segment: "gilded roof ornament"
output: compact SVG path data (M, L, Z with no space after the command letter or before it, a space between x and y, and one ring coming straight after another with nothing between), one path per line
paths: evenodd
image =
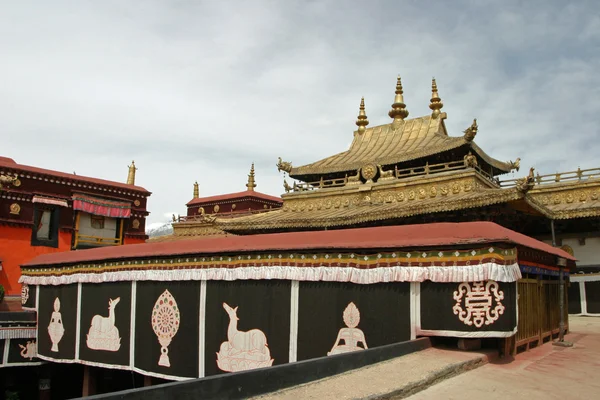
M440 115L440 111L443 107L443 104L440 97L439 98L438 90L435 78L433 78L432 81L432 98L431 98L429 107L432 111L432 118L436 118Z
M464 133L464 139L468 142L472 142L477 134L478 130L477 120L475 119L474 118L473 122L470 127L465 130Z
M399 120L403 120L408 117L409 113L404 102L403 95L403 90L400 76L398 76L395 94L395 99L392 105L392 110L389 111L388 115L395 120L393 122L398 122Z
M362 97L359 109L359 113L357 119L356 124L358 127L358 131L359 135L364 133L369 122L367 118L365 110L364 97Z
M193 198L195 199L199 198L199 185L197 181L194 183L193 192Z
M128 174L127 181L126 183L130 185L135 185L135 174L137 169L138 169L135 165L134 161L133 160L130 166L128 166L129 170Z
M278 169L278 173L282 171L290 173L290 172L292 168L292 163L290 162L283 161L281 157L278 157L278 162L276 165Z
M525 193L531 189L535 184L534 168L532 167L531 166L528 176L523 178L517 179L515 183L516 187L516 189L520 192Z
M257 185L255 183L255 176L254 163L252 163L251 169L249 174L248 177L248 182L246 185L248 191L254 191L254 189Z
M283 184L285 192L288 193L293 190L293 187L289 185L286 179L284 177L284 181Z
M514 170L519 171L520 167L520 158L518 158L513 162L514 161L510 161L507 163L511 169L511 171Z

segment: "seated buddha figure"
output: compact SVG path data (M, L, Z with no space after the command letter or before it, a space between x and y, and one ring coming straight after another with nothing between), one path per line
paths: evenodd
M339 330L337 338L331 350L327 355L339 354L361 350L367 349L367 346L365 336L362 330L357 327L360 321L360 312L354 303L350 302L343 313L343 319L346 327ZM362 342L362 347L357 345ZM343 339L344 344L341 343Z

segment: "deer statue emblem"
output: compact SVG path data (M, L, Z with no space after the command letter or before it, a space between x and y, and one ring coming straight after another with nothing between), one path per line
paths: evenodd
M115 325L115 306L120 302L120 297L113 299L109 299L108 307L109 311L109 317L104 317L100 315L95 315L92 319L91 324L86 341L88 348L95 350L118 351L120 347L121 338L120 338L118 329Z
M271 366L274 360L271 358L265 334L260 329L253 329L246 332L238 330L238 323L239 319L237 315L238 307L233 308L223 302L223 307L227 313L230 319L227 331L227 340L221 344L220 350L217 354L217 364L220 370L230 372L234 372Z
M20 352L21 357L30 359L31 360L35 357L37 357L37 344L35 340L27 341L27 342L25 346L19 344L19 346L22 350Z

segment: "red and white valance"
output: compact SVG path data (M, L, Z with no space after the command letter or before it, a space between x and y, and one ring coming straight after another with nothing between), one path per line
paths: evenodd
M33 203L39 203L43 204L59 206L64 207L68 207L68 204L66 200L35 195L32 200Z
M109 200L82 194L75 194L73 197L73 209L83 211L87 213L97 215L115 218L129 218L131 214L131 205L129 202Z

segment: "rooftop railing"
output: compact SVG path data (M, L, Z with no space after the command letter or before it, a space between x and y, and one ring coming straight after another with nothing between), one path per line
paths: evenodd
M247 210L241 210L226 212L222 212L210 214L197 214L189 216L177 216L173 222L200 222L205 221L211 217L226 218L233 218L250 215L268 212L273 211L280 208L273 208L271 209Z
M535 185L551 184L565 182L571 182L586 181L591 179L600 178L600 168L586 169L583 170L579 168L575 171L563 172L551 174L541 175L539 173L535 175L534 180ZM504 180L500 182L500 187L511 187L515 186L517 181L520 178L514 179Z
M473 164L469 165L467 161L455 161L451 162L435 164L427 164L424 166L402 169L396 167L392 170L384 171L379 170L379 175L378 182L397 179L398 180L421 176L426 176L450 171L461 170L472 168L479 172L482 176L495 185L499 184L498 179L494 178L490 172L484 170L477 164ZM294 192L310 191L325 188L343 187L349 185L360 184L359 175L355 175L357 176L332 179L321 179L320 181L296 183L288 189Z

